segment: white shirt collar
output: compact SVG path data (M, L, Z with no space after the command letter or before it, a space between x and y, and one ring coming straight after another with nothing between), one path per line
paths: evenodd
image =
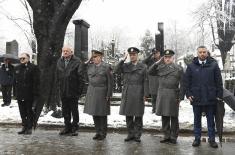
M199 59L199 64L202 64L203 61L205 65L207 61L208 60L201 61L199 58L198 61Z

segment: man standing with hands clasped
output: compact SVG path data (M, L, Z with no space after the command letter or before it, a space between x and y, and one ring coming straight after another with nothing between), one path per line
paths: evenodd
M206 112L209 141L210 146L214 148L219 147L215 141L215 124L214 119L217 101L222 99L223 91L223 87L221 73L218 65L216 61L212 58L208 56L208 49L204 46L199 46L197 49L197 54L198 56L194 58L192 63L188 65L185 75L185 82L186 96L190 101L193 107L194 119L194 133L195 139L192 146L197 147L200 145L201 139L201 120L202 112Z
M123 75L123 86L121 103L120 108L120 115L125 115L126 117L126 122L128 130L128 135L125 141L129 141L133 140L137 142L141 142L140 138L142 133L144 108L145 107L144 103L146 99L146 96L148 96L148 85L147 70L147 66L144 64L138 61L138 53L140 52L138 48L134 47L129 47L128 51L130 58L130 62L126 63L123 62L127 59L127 53L124 58L124 59L120 61L117 65L115 69L116 72L124 74Z
M174 63L174 51L170 50L165 50L164 53L164 57L163 57L157 62L152 65L149 69L149 74L158 77L159 81L158 95L156 107L156 114L160 116L162 116L162 129L164 133L164 139L159 142L163 143L169 143L176 144L177 142L179 127L178 114L179 116L179 105L180 101L184 99L184 96L181 88L182 86L183 72L183 68L178 65Z
M59 135L67 135L76 136L79 134L77 133L79 126L79 121L78 100L80 96L81 96L84 84L84 80L82 63L80 59L75 56L71 48L65 45L62 49L62 57L57 61L56 76L57 77L56 82L59 88L59 92L62 103L62 116L63 114L65 127L62 131L60 131ZM71 122L71 117L73 118L73 122Z

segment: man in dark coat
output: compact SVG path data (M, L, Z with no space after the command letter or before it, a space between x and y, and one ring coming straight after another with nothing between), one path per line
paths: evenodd
M37 98L39 95L39 71L38 67L31 63L30 62L30 58L29 54L25 53L22 53L19 58L20 58L20 65L16 67L15 68L15 80L14 85L15 91L14 91L17 101L18 101L19 109L22 121L22 126L23 126L22 130L17 133L19 134L32 134L33 117L34 117L33 109L35 108L34 102Z
M0 83L1 85L3 101L4 103L0 106L4 107L5 106L9 106L11 102L12 89L14 81L14 67L11 63L9 59L5 58L4 60L4 64L2 64L1 69L0 75L1 77L1 83Z
M84 80L82 63L79 58L78 58L74 56L71 48L69 47L63 47L62 50L62 57L58 60L57 64L56 75L56 82L60 92L59 92L62 103L62 114L64 118L64 120L65 128L58 134L62 135L66 135L70 134L73 136L78 136L77 131L79 127L79 119L78 104L78 100L82 93L82 91L84 84ZM72 114L73 121L71 124L71 116Z
M152 113L155 113L156 109L156 103L157 95L158 91L157 93L159 82L158 77L156 76L148 75L149 85L149 92L151 95L152 109ZM160 50L159 50L155 48L152 49L152 54L142 61L142 62L148 66L148 68L151 66L161 58L161 57L160 53L161 54Z
M200 145L201 131L201 120L202 112L206 112L209 141L211 147L215 148L219 147L215 141L215 121L214 123L215 110L217 101L222 99L223 95L223 87L221 73L218 65L216 61L208 56L208 51L205 46L201 46L197 48L197 52L198 56L194 58L193 62L188 65L185 75L185 83L184 83L186 91L186 96L190 101L193 107L194 117L194 133L195 139L192 146L196 147Z
M102 140L106 138L107 130L107 115L110 115L110 99L112 95L113 81L113 77L112 70L109 64L106 63L102 61L102 59L103 53L99 51L95 50L92 50L92 60L86 62L88 68L87 69L88 78L89 84L86 96L86 99L84 109L84 113L86 113L93 116L94 124L95 124L96 134L93 138L95 140Z
M183 68L180 66L174 63L174 51L170 50L165 50L164 53L164 57L160 60L152 65L149 69L149 74L155 76L153 75L158 76L159 82L158 95L156 109L156 114L160 116L162 116L162 127L164 134L164 139L159 142L163 143L169 143L176 144L178 135L179 127L178 114L179 116L179 102L184 99L184 95L181 88L182 84L183 74Z
M138 49L134 47L130 47L128 50L131 62L125 63L123 62L127 59L127 54L125 55L124 60L120 61L117 65L115 69L115 72L122 73L123 75L123 83L122 98L120 108L120 115L125 115L126 117L126 122L128 130L128 135L125 141L129 141L134 140L138 142L142 141L140 139L142 132L143 124L144 104L145 100L148 95L148 84L147 71L147 67L144 63L138 62L138 57L139 49Z

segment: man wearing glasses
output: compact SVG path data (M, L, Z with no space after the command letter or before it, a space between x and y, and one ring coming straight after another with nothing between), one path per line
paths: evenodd
M34 107L33 103L36 98L38 97L39 87L39 72L38 68L34 64L30 63L30 55L27 53L21 53L19 59L20 57L20 65L15 68L15 80L14 85L15 89L14 94L18 102L20 114L22 121L22 130L17 133L19 134L32 134L33 118L33 111Z

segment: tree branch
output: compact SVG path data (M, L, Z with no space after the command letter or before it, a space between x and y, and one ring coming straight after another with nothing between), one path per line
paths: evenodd
M52 23L50 24L54 25L51 27L55 27L59 28L58 25L66 25L67 27L68 22L69 22L73 15L80 5L82 1L83 0L64 0L60 7L56 10L52 19ZM53 29L55 30L51 30L51 35L54 35L58 29Z

